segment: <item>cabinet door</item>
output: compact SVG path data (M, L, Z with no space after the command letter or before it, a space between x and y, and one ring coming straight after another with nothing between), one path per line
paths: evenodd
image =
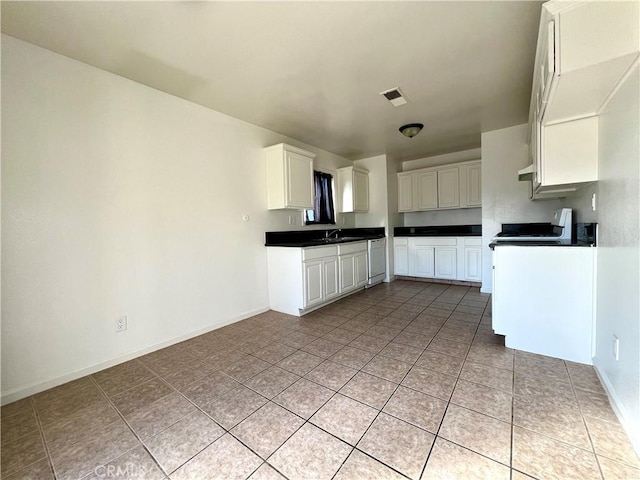
M598 116L594 116L576 120L544 126L542 133L542 168L540 182L543 186L552 186L583 182L589 182L597 180L598 152Z
M285 156L286 167L285 170L286 178L287 206L295 208L304 208L309 209L313 208L313 163L312 159L298 153L286 151Z
M355 170L353 170L353 182L354 190L353 194L354 198L354 211L359 212L367 212L369 209L369 182L368 173Z
M359 288L365 286L368 280L368 271L367 252L362 252L355 255L354 259L355 269L355 280L356 288Z
M467 166L466 184L467 198L467 206L481 206L482 202L481 189L481 164L473 164Z
M340 286L339 290L341 294L356 289L356 276L354 255L341 255L339 258L339 269L340 267L339 282Z
M409 276L409 249L408 242L406 238L402 239L394 239L394 274L398 275Z
M304 278L304 308L306 308L323 302L323 260L312 260L303 262Z
M457 248L453 247L435 247L435 278L448 279L455 280L457 271L456 266Z
M459 193L459 167L454 167L437 170L437 190L438 208L447 208L458 207L460 206Z
M328 300L338 295L339 293L338 270L338 257L323 258L324 292L324 300Z
M417 194L417 210L423 210L434 209L438 207L438 175L436 171L430 171L426 172L415 173Z
M416 245L411 248L410 255L410 276L432 278L435 276L434 265L434 247L430 246L424 246Z
M464 280L469 281L482 281L482 255L481 248L477 247L464 247Z
M398 212L409 212L414 210L413 205L413 196L412 175L408 173L399 173L398 176Z

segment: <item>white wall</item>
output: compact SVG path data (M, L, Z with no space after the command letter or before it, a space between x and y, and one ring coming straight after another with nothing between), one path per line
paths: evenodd
M388 222L387 181L387 162L386 155L378 156L354 161L354 165L363 168L369 172L369 211L365 213L359 213L355 214L355 223L357 228L378 227L387 227Z
M481 148L476 148L467 150L449 153L412 160L404 161L402 164L402 171L408 171L417 169L454 163L481 159L482 152Z
M468 208L466 209L458 209L434 211L416 212L404 213L404 226L419 226L442 225L478 225L482 223L482 208Z
M488 246L495 234L500 232L502 223L550 222L554 210L560 207L560 200L530 201L529 196L530 183L518 181L517 171L530 163L527 144L528 125L524 124L499 130L482 133L482 215L483 273L482 292L492 292L492 253Z
M267 212L263 147L283 141L318 152L318 165L329 171L352 162L293 140L20 41L2 35L2 395L3 403L63 382L193 334L268 309L265 231L290 229L287 212ZM115 317L128 315L128 331L114 334ZM249 223L241 221L244 214L251 216Z
M394 227L402 225L402 217L397 211L397 172L400 164L386 155L382 155L354 161L354 165L364 168L369 171L369 195L370 203L368 212L355 214L357 227L385 227L387 234L386 271L385 282L390 282L393 278L394 265L393 260L393 233Z
M394 271L395 267L394 261L393 232L395 227L403 226L403 214L398 212L398 185L397 174L401 169L401 164L394 158L387 156L387 174L388 196L389 220L388 254L387 263L387 275L389 280L393 280L395 277Z
M622 422L635 445L636 451L640 451L640 212L640 78L637 63L635 70L613 98L599 118L599 157L598 212L599 232L597 282L596 350L594 363L621 417ZM612 353L613 334L620 338L620 358L617 362Z
M561 199L563 207L567 207L572 208L572 219L573 223L590 223L597 222L598 212L592 210L592 194L595 193L598 197L598 182L596 182L583 187L564 199Z

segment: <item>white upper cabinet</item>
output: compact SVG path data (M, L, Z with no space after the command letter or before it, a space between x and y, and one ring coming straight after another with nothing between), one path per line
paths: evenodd
M459 167L452 167L450 168L442 168L437 171L438 179L438 208L451 208L460 207Z
M640 16L640 1L607 2L580 1L568 2L551 0L543 5L539 32L530 109L530 154L535 167L532 198L562 197L585 184L597 180L598 150L598 116L633 65L637 63L640 50L639 28Z
M479 161L464 165L459 168L460 174L460 207L480 207L482 203L481 172L481 164Z
M573 184L578 183L597 181L598 145L598 116L592 116L577 120L545 126L543 132L542 154L538 181L542 187L548 186Z
M640 44L638 33L640 3L636 1L606 2L560 2L550 1L543 6L540 30L538 63L540 79L551 77L552 81L548 92L544 95L548 100L544 117L544 123L597 114L611 92L636 59ZM553 74L549 75L549 62L553 61Z
M409 212L414 210L413 205L413 176L411 172L405 172L401 173L398 173L398 212Z
M415 200L414 202L415 210L428 210L438 208L439 204L438 199L439 195L438 182L439 184L438 172L434 170L429 171L422 171L416 172L413 176L415 186L414 190Z
M267 165L268 209L312 209L314 200L313 177L313 160L316 155L310 152L285 144L278 144L264 149Z
M354 167L345 167L337 170L338 192L338 210L341 213L366 212L369 210L369 184L368 171Z
M406 212L445 209L477 207L481 207L481 161L471 161L398 173L398 212Z

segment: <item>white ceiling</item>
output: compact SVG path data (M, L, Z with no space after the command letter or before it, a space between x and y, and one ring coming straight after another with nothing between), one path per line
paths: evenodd
M402 160L479 147L480 133L526 122L541 1L347 2L2 2L2 32L133 80L352 159L386 153ZM378 92L398 86L411 103L393 108ZM424 122L425 130L411 140L396 131L403 123Z

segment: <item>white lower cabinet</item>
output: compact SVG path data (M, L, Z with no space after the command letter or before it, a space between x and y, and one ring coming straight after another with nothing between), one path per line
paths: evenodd
M457 247L435 247L434 264L434 277L437 278L455 280L457 277Z
M368 279L369 275L368 268L368 254L366 251L358 253L354 256L354 260L356 271L356 289L366 286Z
M435 247L424 245L413 245L410 249L409 263L410 269L409 267L410 276L423 277L435 277L435 267L434 263L435 257Z
M334 257L323 259L323 270L324 300L328 300L338 296L340 292L339 291L338 259Z
M355 273L355 266L353 254L352 255L344 256L339 259L340 273L339 291L342 293L355 289L356 284Z
M475 281L480 282L482 269L481 241L480 237L396 237L394 241L394 255L395 275L452 280Z
M473 237L464 237L463 242L464 247L463 250L462 264L463 268L463 280L467 281L482 282L482 257L481 238Z
M269 296L270 308L277 311L299 316L345 295L352 293L365 286L368 278L367 263L367 242L352 242L336 245L304 248L286 247L267 247Z
M409 238L405 237L394 238L394 263L395 275L401 275L405 276L409 275Z
M596 248L583 247L519 246L504 245L495 247L493 254L493 263L492 326L495 333L505 335L505 345L510 348L592 365L593 354L594 285L596 258Z
M456 275L457 239L446 237L413 237L409 239L409 276L429 278L455 279Z
M357 242L338 245L339 253L339 294L347 293L365 286L368 279L366 242Z
M338 262L338 257L334 256L331 256L317 260L303 261L304 275L304 300L303 307L308 308L324 302L338 296L340 292L339 287Z
M304 306L307 307L323 302L323 264L322 260L311 260L303 263L304 267Z

